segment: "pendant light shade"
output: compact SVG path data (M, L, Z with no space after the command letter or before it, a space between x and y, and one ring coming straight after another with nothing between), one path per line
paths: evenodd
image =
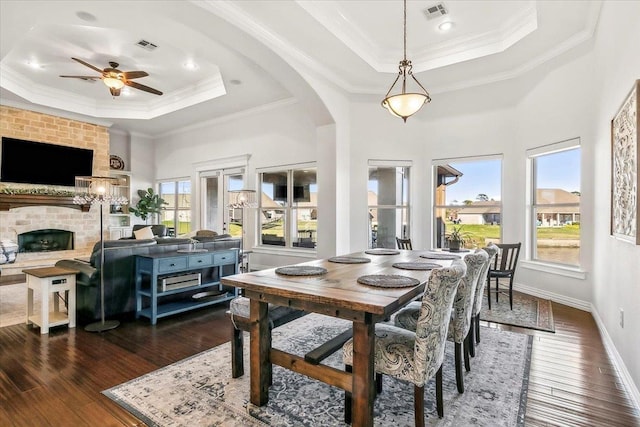
M429 94L414 76L412 72L412 66L411 61L406 59L406 0L404 0L404 57L399 64L399 73L382 102L382 106L388 110L392 115L402 118L406 123L406 119L414 114L421 109L423 105L430 102L431 98ZM417 92L407 92L407 77L410 77L409 82L413 81L421 91ZM401 92L396 94L391 94L396 84L402 78Z

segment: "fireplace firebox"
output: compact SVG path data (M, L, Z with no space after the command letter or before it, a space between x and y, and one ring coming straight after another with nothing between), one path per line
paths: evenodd
M18 235L18 249L20 253L57 251L74 249L74 233L66 230L52 229L41 229L27 232Z

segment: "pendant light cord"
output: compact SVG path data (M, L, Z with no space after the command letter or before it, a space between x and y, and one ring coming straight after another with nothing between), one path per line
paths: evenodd
M404 59L406 62L407 56L406 52L407 38L406 24L407 14L407 0L404 0L404 26L403 24L404 32L404 37L403 41L404 45Z

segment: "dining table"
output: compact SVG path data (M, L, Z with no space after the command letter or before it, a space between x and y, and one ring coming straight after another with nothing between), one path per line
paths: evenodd
M277 365L345 390L352 395L352 422L354 426L373 426L373 406L375 397L374 362L375 324L389 319L392 314L422 295L431 269L410 270L393 266L419 263L430 263L432 267L450 265L452 260L421 258L426 251L412 250L378 250L374 249L326 259L315 260L290 266L320 272L312 275L291 275L283 269L274 268L227 276L221 279L222 285L243 288L244 296L250 299L250 400L253 405L262 406L268 404L272 364ZM354 354L352 372L321 364L310 363L302 356L289 353L271 347L271 333L268 317L268 307L270 303L348 320L353 324ZM384 287L385 277L402 276L415 279L413 284L402 287ZM379 278L382 286L359 283L358 279L364 276Z

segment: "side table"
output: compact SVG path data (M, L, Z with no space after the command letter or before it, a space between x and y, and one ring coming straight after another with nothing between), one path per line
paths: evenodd
M41 330L41 334L47 334L50 327L67 324L71 328L76 327L76 294L75 290L77 270L57 267L45 267L41 268L25 269L21 271L26 274L27 282L27 310L26 321L27 325L32 324L39 326ZM54 296L54 311L49 312L49 302L50 294L61 292L66 290L67 296L67 313L61 312L59 305L58 298ZM41 309L39 314L34 313L33 305L34 297L34 290L38 290L41 295Z

